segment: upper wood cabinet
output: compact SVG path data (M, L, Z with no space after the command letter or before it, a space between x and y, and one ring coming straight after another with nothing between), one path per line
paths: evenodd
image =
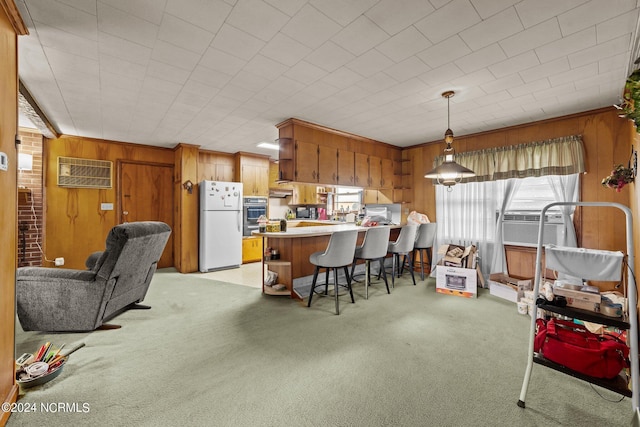
M385 189L394 189L394 164L393 160L385 158L381 158L381 167L382 171L381 176L380 188Z
M359 153L354 153L354 161L355 175L354 184L357 186L367 188L365 187L369 187L369 156L365 154Z
M351 186L357 185L355 183L355 153L347 150L338 149L337 156L338 154L337 169L338 167L337 180L336 184L340 185Z
M318 178L317 182L328 185L335 185L338 181L338 150L335 148L320 145L318 148Z
M309 204L319 204L317 190L315 185L301 184L294 184L293 187L293 193L290 204L294 205Z
M231 154L204 151L198 153L198 182L203 180L220 181L233 181L236 179L235 174L235 163L234 156Z
M369 156L369 176L368 187L373 188L380 188L382 180L382 165L381 158L376 156Z
M296 140L294 144L294 181L299 182L317 183L319 175L318 171L319 159L319 154L318 145L316 144Z
M244 196L268 196L269 192L269 158L245 153L238 153L236 159L236 169L239 173L235 180L243 183L243 192Z

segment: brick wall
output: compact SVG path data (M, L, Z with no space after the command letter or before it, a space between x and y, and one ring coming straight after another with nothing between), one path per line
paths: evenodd
M18 170L18 181L19 190L18 199L18 225L17 254L18 266L43 266L43 257L37 244L42 245L42 239L44 234L43 227L43 181L42 158L43 136L35 129L19 128L19 135L23 138L18 152L33 155L33 165L32 170Z

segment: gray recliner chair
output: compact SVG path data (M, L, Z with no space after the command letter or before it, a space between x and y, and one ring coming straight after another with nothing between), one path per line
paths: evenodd
M162 222L147 221L127 223L115 226L110 232L106 240L106 250L92 254L87 261L88 270L80 270L39 267L23 267L16 270L16 281L17 315L24 331L89 331L97 329L109 320L129 307L133 307L144 299L160 258L168 240L171 230L169 226Z

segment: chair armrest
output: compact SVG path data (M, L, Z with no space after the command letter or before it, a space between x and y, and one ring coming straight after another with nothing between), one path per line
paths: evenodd
M16 281L26 280L31 281L42 280L50 282L53 281L73 281L90 282L94 281L96 277L96 273L92 271L54 268L40 267L21 267L16 270Z
M89 255L85 262L85 266L86 266L88 270L93 270L96 265L97 262L103 253L103 251L96 251Z

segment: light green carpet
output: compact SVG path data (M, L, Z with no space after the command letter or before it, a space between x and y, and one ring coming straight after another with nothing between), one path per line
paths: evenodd
M25 392L19 402L36 404L37 412L12 414L8 426L398 426L626 426L632 418L630 399L614 404L595 394L590 385L535 364L524 410L516 406L524 374L529 317L518 314L514 304L494 297L482 289L477 300L436 294L433 281L420 282L414 287L406 277L399 280L389 296L382 285L372 287L367 301L361 284L355 288L356 305L341 297L341 315L334 315L332 298L317 298L310 309L288 298L263 296L258 289L203 279L198 274L182 275L170 269L156 273L145 301L152 310L125 312L110 323L122 324L122 329L79 334L44 334L17 330L17 355L33 351L46 340L69 347L84 341L87 346L72 355L59 378ZM89 412L43 413L38 405L58 402L88 404ZM619 396L600 388L599 392L609 400L619 400Z

